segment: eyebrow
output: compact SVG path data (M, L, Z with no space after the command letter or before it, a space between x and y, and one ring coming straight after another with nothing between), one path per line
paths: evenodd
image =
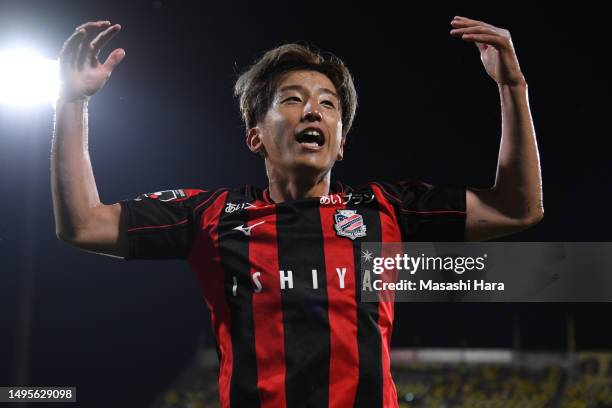
M288 85L280 88L278 92L282 92L290 90L304 91L306 89L302 86L297 84L295 85ZM330 94L336 98L337 99L339 99L338 95L334 92L331 90L327 88L319 88L318 90L323 92L321 93L326 93Z

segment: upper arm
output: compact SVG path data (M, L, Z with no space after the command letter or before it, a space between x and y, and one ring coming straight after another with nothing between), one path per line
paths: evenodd
M81 249L101 254L125 258L128 252L127 233L123 220L121 204L118 203L110 205L106 205L102 204L91 209L88 215L86 222L69 236L60 235L59 238Z
M180 189L178 190L166 190L141 195L136 198L111 205L100 205L90 209L85 222L68 236L61 236L60 238L82 249L102 254L131 259L183 259L187 256L193 241L199 215L213 202L214 192L196 189Z
M493 189L468 189L466 191L466 226L465 237L466 241L475 241L486 240L518 232L527 228L539 222L542 218L541 213L537 212L536 215L530 215L530 208L518 209L506 200L500 199Z
M121 208L123 213L121 218L126 225L120 229L125 232L127 259L186 259L196 238L203 214L218 196L214 191L195 189L180 189L176 190L167 190L141 195L135 199L121 201Z

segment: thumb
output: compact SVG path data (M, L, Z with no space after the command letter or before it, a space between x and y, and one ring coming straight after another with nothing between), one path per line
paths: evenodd
M116 49L108 56L104 64L103 64L105 68L107 68L109 72L112 72L116 67L122 61L126 54L125 50L121 49Z
M476 42L475 43L475 44L479 51L481 53L487 49L488 47L487 45L482 43Z

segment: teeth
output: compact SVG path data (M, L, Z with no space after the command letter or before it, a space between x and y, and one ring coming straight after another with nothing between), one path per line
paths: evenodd
M297 135L297 139L299 143L306 144L310 144L320 146L324 144L324 137L322 132L317 129L308 129L301 132ZM311 139L315 139L307 142L305 140L306 138Z

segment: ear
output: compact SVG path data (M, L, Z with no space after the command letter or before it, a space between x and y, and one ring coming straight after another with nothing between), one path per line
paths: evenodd
M346 141L346 137L344 136L342 136L341 143L337 156L337 161L342 161L343 157L343 151L344 145Z
M249 149L254 153L265 155L265 148L261 136L261 131L259 127L253 127L255 128L250 128L247 132L246 142Z

